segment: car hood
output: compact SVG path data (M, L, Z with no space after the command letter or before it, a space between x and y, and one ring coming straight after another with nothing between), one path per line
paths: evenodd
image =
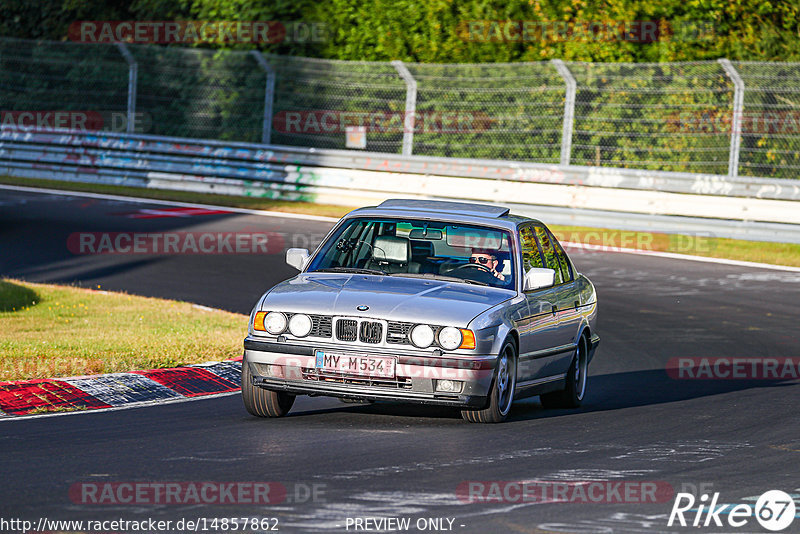
M302 273L294 278L281 283L270 290L262 304L262 309L296 313L300 312L336 316L366 317L407 322L415 322L466 327L471 320L481 313L514 296L510 290L437 280L402 277L331 273ZM369 306L361 312L357 307Z

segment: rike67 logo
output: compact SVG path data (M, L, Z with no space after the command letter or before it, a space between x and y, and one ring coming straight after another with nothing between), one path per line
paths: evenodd
M793 496L779 490L770 490L758 497L754 505L743 503L734 505L718 503L720 494L715 492L709 501L709 494L704 494L700 497L698 502L692 493L677 493L667 525L671 527L676 523L681 526L708 527L714 526L719 527L728 526L738 528L746 526L754 517L763 528L772 531L784 531L795 521L796 507Z

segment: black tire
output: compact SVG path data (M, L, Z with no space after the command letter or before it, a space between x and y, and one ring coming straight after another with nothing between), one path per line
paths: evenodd
M462 410L462 417L467 421L475 423L500 423L506 419L514 399L514 391L516 384L516 364L517 360L516 347L513 339L507 339L498 357L498 361L490 392L488 405L485 409L473 410Z
M246 409L252 415L260 417L281 417L286 415L290 410L295 400L295 396L286 393L267 390L254 385L249 365L246 359L242 360L242 377L241 382L242 398Z
M541 395L540 400L545 409L576 408L580 407L585 396L588 380L588 350L586 338L582 336L577 346L570 366L566 376L566 389Z

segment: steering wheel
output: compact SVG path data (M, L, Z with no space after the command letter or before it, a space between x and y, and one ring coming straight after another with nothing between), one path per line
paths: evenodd
M460 265L451 270L459 270L469 268L479 269L480 270L487 273L492 274L492 270L487 267L478 263L465 263L467 264Z

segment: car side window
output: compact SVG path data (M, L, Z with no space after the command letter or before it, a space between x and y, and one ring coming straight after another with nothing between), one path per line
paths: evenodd
M558 258L561 265L562 277L564 282L570 282L573 278L573 274L571 265L567 256L559 242L551 234L551 239L555 246L556 250L556 254Z
M542 268L544 265L532 226L525 226L520 229L520 238L522 257L522 263L524 271L527 272L532 268Z
M535 226L534 229L544 257L545 267L555 270L554 285L558 285L564 283L563 274L556 250L550 236L544 227Z

